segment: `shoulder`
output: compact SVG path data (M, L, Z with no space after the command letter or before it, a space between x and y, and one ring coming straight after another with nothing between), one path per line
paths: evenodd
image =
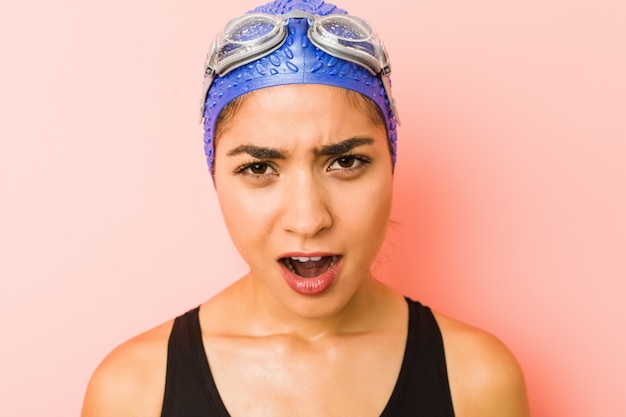
M110 352L96 369L89 382L83 406L82 417L111 417L116 416L139 417L158 417L161 412L165 383L167 360L167 346L173 322L172 320L127 341Z
M440 314L434 313L443 337L451 393L456 415L460 417L496 416L501 417L525 417L529 416L525 384L522 371L516 359L506 346L493 335Z

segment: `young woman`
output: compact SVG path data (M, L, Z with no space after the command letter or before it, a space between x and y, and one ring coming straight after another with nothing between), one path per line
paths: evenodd
M279 0L230 21L208 57L202 101L207 159L227 227L235 244L250 269L248 274L197 308L119 346L102 363L91 378L82 417L317 416L525 417L528 411L522 372L508 350L495 337L439 314L379 283L369 271L385 235L391 207L397 116L390 88L388 59L383 46L365 22L323 1Z

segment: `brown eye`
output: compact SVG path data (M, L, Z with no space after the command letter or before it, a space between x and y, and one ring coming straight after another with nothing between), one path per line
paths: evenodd
M356 160L357 159L353 156L342 156L336 160L337 164L342 168L349 168L353 167L354 164Z
M261 177L277 175L278 173L274 167L270 164L265 162L253 162L241 166L237 168L234 172L235 174L247 176L252 177Z
M344 155L338 157L332 161L331 165L328 167L328 171L334 171L347 173L350 172L357 171L363 168L372 161L370 158L364 155Z
M248 168L251 174L260 175L267 173L269 167L267 164L263 163L253 163L255 164L251 164Z

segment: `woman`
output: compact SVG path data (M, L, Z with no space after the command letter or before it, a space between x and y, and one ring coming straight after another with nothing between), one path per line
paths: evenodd
M376 281L369 270L385 236L390 210L398 115L390 90L388 59L381 42L370 36L368 24L323 1L281 0L257 8L254 13L234 19L224 30L208 59L202 101L207 159L226 224L233 240L250 269L248 274L197 308L127 342L112 352L97 369L87 389L83 417L132 416L327 416L522 417L528 414L523 378L515 359L495 337L436 313Z

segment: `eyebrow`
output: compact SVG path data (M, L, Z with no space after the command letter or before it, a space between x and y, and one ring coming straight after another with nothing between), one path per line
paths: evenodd
M350 151L355 148L360 146L372 144L375 141L371 138L350 138L338 143L327 145L313 150L314 156L331 156L340 155ZM234 156L245 153L257 159L287 159L287 152L279 149L252 145L240 145L228 151L226 156Z
M318 149L314 150L315 156L330 156L339 155L348 152L357 147L364 145L368 145L373 143L375 141L371 138L352 138L345 140L338 143L324 146Z
M238 155L244 153L248 154L257 159L286 159L286 152L282 151L278 149L258 146L252 145L242 145L236 147L232 149L227 152L227 156L233 156Z

